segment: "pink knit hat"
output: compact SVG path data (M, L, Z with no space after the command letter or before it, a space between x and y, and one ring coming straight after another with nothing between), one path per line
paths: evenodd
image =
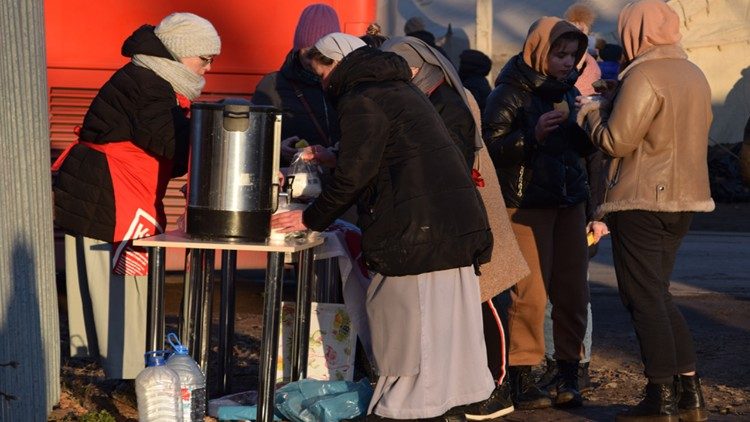
M318 39L330 33L336 32L340 32L339 20L336 11L326 4L313 4L306 7L302 12L295 31L293 45L293 49L296 50L313 46Z

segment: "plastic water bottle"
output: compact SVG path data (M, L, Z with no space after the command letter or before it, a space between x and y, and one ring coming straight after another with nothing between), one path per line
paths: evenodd
M206 378L198 365L188 353L188 348L182 345L177 337L174 333L170 333L167 338L174 351L167 360L167 366L172 369L178 374L180 382L180 392L183 421L188 422L203 422L206 414Z
M147 367L141 371L136 378L135 383L139 418L140 422L173 422L182 420L182 414L179 400L180 394L180 382L178 374L166 365L165 358L165 351L150 351L145 354Z

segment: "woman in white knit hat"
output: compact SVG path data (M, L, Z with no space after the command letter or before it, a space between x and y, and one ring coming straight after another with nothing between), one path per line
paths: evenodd
M158 26L143 25L126 39L121 54L132 59L106 82L92 102L78 134L80 140L65 151L52 167L59 171L55 184L55 224L65 231L66 279L71 357L80 357L98 354L107 379L133 379L143 367L146 322L147 256L145 250L131 246L133 239L161 233L167 223L162 201L170 178L184 174L187 166L190 103L199 96L205 83L204 75L220 51L221 41L210 21L190 13L174 13L164 18Z

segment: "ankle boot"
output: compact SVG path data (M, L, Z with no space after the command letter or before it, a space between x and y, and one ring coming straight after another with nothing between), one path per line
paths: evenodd
M680 421L691 422L696 422L705 421L709 418L702 392L700 380L697 375L690 376L684 375L679 375L675 377L675 388L678 393L678 409Z
M551 400L546 392L542 391L534 384L531 374L531 366L508 366L511 391L511 397L516 409L526 410L547 408L552 405Z
M536 384L538 388L552 395L556 394L556 387L558 375L558 368L555 360L548 357L545 357L546 364L545 371L539 379Z
M583 405L583 400L579 390L578 377L579 365L579 361L566 361L557 359L557 363L559 375L556 386L557 393L554 404L558 407L567 408L579 407Z
M589 372L589 362L584 363L580 363L578 369L578 376L579 390L581 394L584 394L591 391L593 388L590 377Z
M645 388L645 396L639 404L616 416L616 422L679 422L679 417L677 407L677 399L674 383L662 384L657 384L649 382Z

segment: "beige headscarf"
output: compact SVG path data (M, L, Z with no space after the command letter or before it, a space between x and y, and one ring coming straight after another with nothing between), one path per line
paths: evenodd
M540 74L546 75L545 69L549 52L552 45L557 38L566 33L572 32L577 34L580 39L575 63L579 63L587 48L588 39L585 34L572 24L557 17L542 17L533 23L529 29L526 39L523 46L522 56L525 63Z
M677 44L681 38L679 30L679 18L675 11L662 0L641 0L626 5L619 14L618 23L618 30L627 61L630 61L649 50L655 46Z

